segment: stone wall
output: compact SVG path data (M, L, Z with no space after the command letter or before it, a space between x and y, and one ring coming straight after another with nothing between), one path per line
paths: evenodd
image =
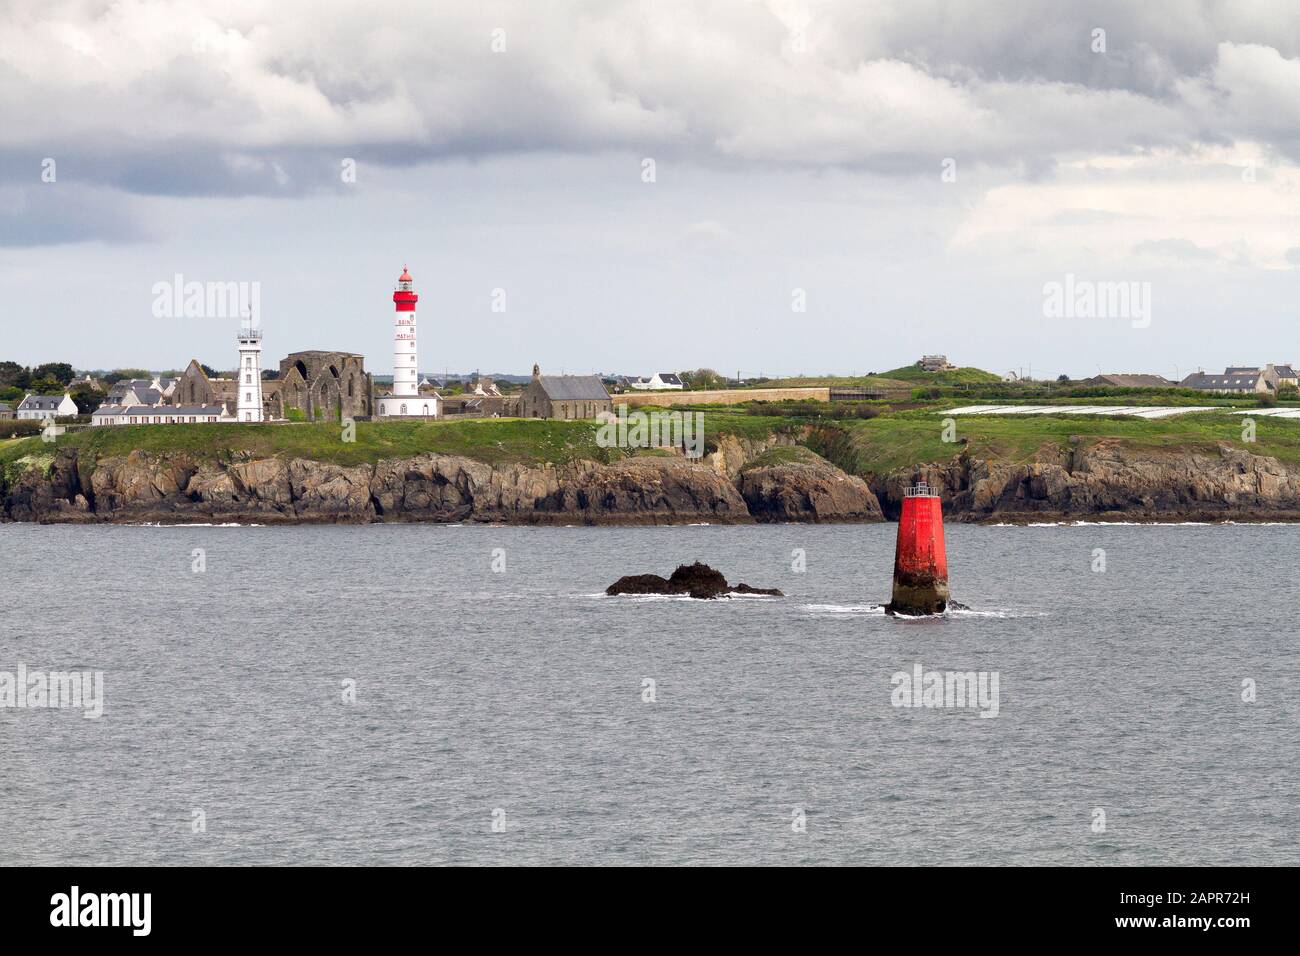
M793 387L789 388L677 391L655 392L629 392L612 396L614 405L625 404L632 406L646 405L667 406L690 404L738 404L751 401L809 400L828 402L830 389L826 387Z

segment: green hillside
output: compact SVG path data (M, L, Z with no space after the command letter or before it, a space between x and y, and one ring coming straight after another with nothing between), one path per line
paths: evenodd
M880 373L880 378L901 381L916 385L956 385L998 383L1002 381L1001 376L984 370L972 367L960 368L938 372L925 371L914 365L910 365Z

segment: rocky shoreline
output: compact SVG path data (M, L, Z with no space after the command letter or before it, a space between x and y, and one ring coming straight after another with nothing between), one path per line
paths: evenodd
M257 458L235 454L227 461L200 460L183 453L85 459L69 447L0 475L0 521L55 523L360 523L401 521L621 525L795 522L878 522L897 518L905 487L921 477L943 496L945 515L955 521L1023 524L1079 521L1214 522L1300 522L1300 470L1229 444L1194 448L1137 447L1117 439L1075 440L1067 450L1046 449L1026 463L983 460L961 453L946 463L906 468L864 480L796 445L797 435L783 435L760 441L724 437L714 451L696 462L668 455L635 456L610 464L581 460L558 465L490 464L459 456L428 454L347 466L300 458ZM771 451L783 448L799 454L769 461Z

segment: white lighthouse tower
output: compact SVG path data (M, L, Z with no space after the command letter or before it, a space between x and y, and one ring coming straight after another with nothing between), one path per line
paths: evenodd
M414 400L418 396L418 373L416 307L418 296L413 290L413 281L406 266L399 278L397 289L393 295L395 310L393 398Z
M264 420L260 361L262 332L252 326L252 317L250 316L247 328L241 328L238 337L238 348L240 356L238 378L237 421L242 422L260 422Z
M413 290L413 280L405 265L392 298L395 306L393 383L391 394L377 398L376 413L378 417L437 417L439 395L420 395L419 388L416 311L418 296Z

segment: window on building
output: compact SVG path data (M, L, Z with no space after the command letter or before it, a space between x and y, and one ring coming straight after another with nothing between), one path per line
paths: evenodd
M402 403L400 407L400 414L403 416L407 415L408 411L406 403Z

